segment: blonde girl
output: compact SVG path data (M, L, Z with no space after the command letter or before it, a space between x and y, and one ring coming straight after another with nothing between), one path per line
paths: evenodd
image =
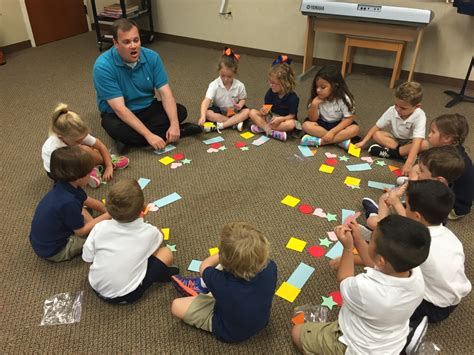
M249 110L245 105L247 97L245 86L243 83L235 78L238 70L239 55L234 53L231 49L226 47L220 60L218 66L219 77L209 84L205 97L201 104L200 115L198 124L204 127L205 132L217 131L219 132L224 129L230 127L236 128L242 132L243 122L249 117ZM206 124L206 120L214 123Z
M89 186L96 188L100 186L102 180L107 181L112 178L114 169L122 169L128 166L129 160L125 157L110 156L106 146L98 139L89 134L89 129L76 112L69 110L65 103L58 104L53 113L48 138L43 145L42 150L42 155L44 167L47 173L50 178L50 160L52 152L61 147L78 145L93 157L95 166L90 173L89 182Z
M250 110L250 118L253 123L250 130L254 133L265 133L269 136L282 141L286 141L287 137L287 132L294 130L296 126L299 98L294 91L296 86L295 74L291 66L291 59L284 55L279 55L273 63L268 75L268 80L269 88L265 96L264 104L260 110L254 109Z

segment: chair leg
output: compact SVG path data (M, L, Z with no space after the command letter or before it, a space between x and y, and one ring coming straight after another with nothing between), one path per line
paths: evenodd
M401 53L401 57L399 66L398 71L396 77L397 82L400 78L401 72L403 65L403 60L404 56L405 48L406 43L404 42L403 41Z
M395 86L395 82L396 80L397 74L400 69L401 56L402 54L403 46L400 44L398 47L396 54L396 58L389 87L392 88Z
M352 72L353 58L355 54L356 48L358 47L349 47L349 55L348 53L349 59L348 74L351 74Z
M341 74L344 79L345 75L347 63L347 60L349 45L348 41L350 40L347 38L346 38L344 50L342 63L341 70Z

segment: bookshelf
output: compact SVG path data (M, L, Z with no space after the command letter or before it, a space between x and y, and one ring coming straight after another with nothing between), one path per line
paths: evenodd
M126 18L136 20L140 18L148 18L148 30L140 28L140 35L142 42L151 43L154 39L154 31L151 7L151 0L145 0L129 2L126 0L115 0L119 2L105 6L103 10L99 12L96 6L96 0L91 0L91 4L97 38L97 43L100 51L102 52L104 43L113 43L112 35L105 30L103 25L111 25L116 20L120 18Z

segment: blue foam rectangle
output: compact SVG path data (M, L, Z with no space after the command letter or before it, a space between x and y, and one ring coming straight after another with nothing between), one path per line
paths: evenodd
M314 156L313 152L311 150L308 146L304 146L298 145L298 148L304 157L310 157Z
M151 180L146 178L139 178L138 181L138 183L140 187L142 190L149 184Z
M224 141L224 138L222 136L219 136L209 139L203 141L203 143L207 145L215 143Z
M155 154L160 155L175 149L177 148L173 145L167 145L164 149L156 150L154 152Z
M343 246L341 242L339 241L326 253L326 257L331 258L329 259L334 259L339 257L342 256L343 250Z
M368 181L368 187L370 187L383 190L387 189L391 189L396 186L392 184L383 183L374 181Z
M347 217L351 216L355 214L355 211L352 210L342 209L341 214L341 223L344 223Z
M189 272L190 271L197 272L201 271L199 269L202 262L203 261L195 260L193 259L190 263L188 267Z
M366 163L362 163L360 164L346 165L346 167L349 171L353 172L354 171L361 171L370 170L372 169L370 165L371 164Z
M265 143L271 139L267 136L264 136L264 135L260 137L252 142L252 145L259 146Z
M182 198L178 193L174 192L174 193L157 200L154 202L153 203L160 208L172 203Z
M314 271L315 269L312 267L305 264L301 262L297 268L295 270L290 277L287 282L297 288L300 289L304 286L307 281Z

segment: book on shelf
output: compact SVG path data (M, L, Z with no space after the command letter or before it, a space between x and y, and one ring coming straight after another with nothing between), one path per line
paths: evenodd
M112 13L117 13L122 14L122 9L120 5L120 4L117 3L105 6L104 7L103 12ZM139 6L137 5L126 5L125 8L127 14L139 11Z

